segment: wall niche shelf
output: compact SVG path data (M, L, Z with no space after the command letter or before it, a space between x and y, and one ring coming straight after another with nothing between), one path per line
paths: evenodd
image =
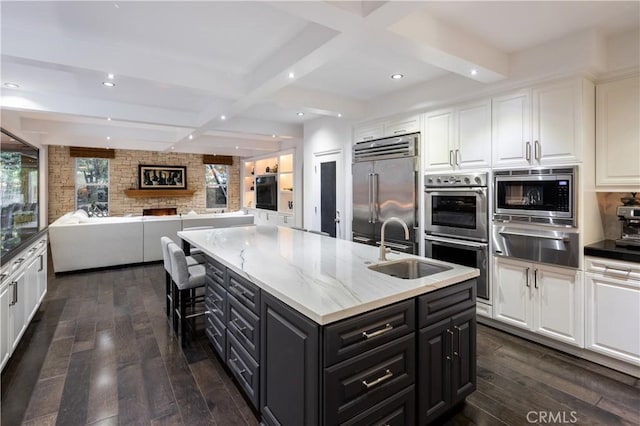
M148 189L144 190L136 189L128 189L124 191L125 195L130 198L148 198L171 197L191 197L195 194L196 190L180 189Z

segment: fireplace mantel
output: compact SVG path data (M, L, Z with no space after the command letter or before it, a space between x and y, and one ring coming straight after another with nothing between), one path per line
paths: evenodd
M176 197L192 197L197 190L179 189L126 189L124 191L126 196L130 198L153 198Z

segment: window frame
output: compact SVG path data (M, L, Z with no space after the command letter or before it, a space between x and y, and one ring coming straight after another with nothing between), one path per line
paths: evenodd
M107 190L106 211L106 216L110 216L111 197L110 170L111 163L109 158L91 157L76 157L74 160L74 186L75 190L74 197L74 201L75 211L83 207L79 207L78 190L81 188L93 186L106 186ZM107 162L107 172L106 183L91 183L87 182L84 184L78 184L78 164L79 160L98 160ZM88 212L90 217L94 214L92 212Z
M229 178L230 166L227 164L205 164L205 180L204 184L205 190L205 210L209 211L218 210L229 210ZM217 187L224 187L223 191L225 195L226 202L225 206L217 205L214 207L208 207L208 190L211 188L215 188ZM224 184L219 184L209 185L207 179L207 175L209 171L209 167L224 167L225 169L226 180Z

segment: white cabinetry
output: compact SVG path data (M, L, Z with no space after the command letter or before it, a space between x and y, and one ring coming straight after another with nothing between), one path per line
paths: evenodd
M598 85L596 89L596 186L614 190L623 191L640 188L640 76L635 76Z
M278 224L286 226L294 226L295 196L294 150L280 152L267 157L256 157L243 162L242 193L242 206L246 209L252 209L257 224ZM256 209L256 194L259 190L259 177L274 177L276 181L276 211Z
M585 261L586 267L586 348L593 351L636 365L640 367L640 264L608 259L586 257Z
M396 136L420 131L419 116L409 116L390 119L385 121L379 121L361 124L354 127L354 143L378 139L385 137Z
M46 236L32 245L3 267L2 272L2 280L0 284L0 370L2 369L17 346L29 323L35 314L46 292Z
M503 96L493 98L492 122L493 167L575 163L581 161L584 132L583 114L588 111L584 103L589 101L589 97L583 96L584 92L592 87L591 83L581 79L572 79L545 84Z
M461 105L451 108L435 111L425 114L425 169L430 171L481 168L489 167L491 163L491 101L487 99Z
M522 328L580 347L584 345L584 330L583 325L584 309L582 276L579 270L568 269L498 257L494 257L494 284L495 288L494 319Z

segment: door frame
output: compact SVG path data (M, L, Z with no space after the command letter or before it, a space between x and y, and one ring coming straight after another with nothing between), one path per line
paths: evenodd
M309 229L320 231L321 227L320 202L321 204L320 181L320 163L336 161L336 208L340 213L340 222L336 228L336 238L342 239L346 239L345 228L346 217L345 206L345 187L343 159L343 151L341 148L313 153L313 182L312 186L313 190L312 202L313 210L312 220Z

